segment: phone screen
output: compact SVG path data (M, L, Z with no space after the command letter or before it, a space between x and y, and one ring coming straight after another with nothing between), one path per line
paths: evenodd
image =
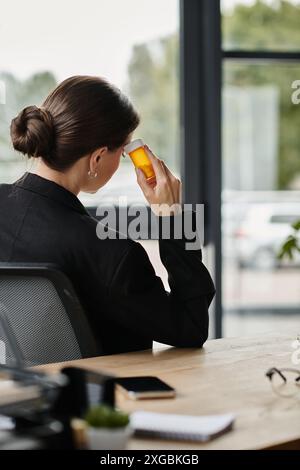
M152 376L142 376L140 377L125 377L116 379L116 383L126 390L128 392L132 394L142 395L145 394L149 395L150 393L156 394L156 393L161 395L168 394L169 396L174 395L175 389L160 379L156 377Z

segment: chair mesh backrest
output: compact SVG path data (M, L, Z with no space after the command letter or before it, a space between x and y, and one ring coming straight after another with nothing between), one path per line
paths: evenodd
M12 333L24 360L24 366L28 366L78 359L82 357L78 341L66 311L56 289L50 280L43 277L25 275L0 276L0 306L5 312ZM10 338L6 337L4 329L0 327L0 354L5 350L5 362L0 357L0 362L4 362L9 365L15 365L15 358L11 348Z

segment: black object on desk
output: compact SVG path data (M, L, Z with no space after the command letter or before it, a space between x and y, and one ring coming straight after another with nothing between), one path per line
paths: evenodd
M40 389L40 396L34 399L0 405L0 414L13 418L15 423L15 429L13 433L18 438L26 436L36 440L42 448L59 449L59 448L70 449L75 448L70 424L72 417L83 417L89 407L101 403L115 407L114 386L115 377L76 367L65 367L59 374L51 375L40 372L0 365L0 370L25 388L34 384Z
M68 383L61 391L53 407L53 413L58 416L64 415L81 417L85 414L89 407L100 403L104 403L114 408L115 402L114 389L115 377L108 375L81 368L73 367L67 367L61 370L61 373L68 378Z

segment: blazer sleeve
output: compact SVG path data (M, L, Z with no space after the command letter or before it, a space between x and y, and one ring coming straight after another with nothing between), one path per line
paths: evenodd
M108 289L110 315L112 315L117 323L136 332L136 334L149 339L177 347L202 347L208 336L208 329L209 321L208 308L214 296L215 290L214 284L208 271L202 262L202 253L200 248L195 250L186 250L186 238L176 239L171 229L171 239L163 239L160 233L159 242L159 251L162 262L167 270L170 292L165 290L162 280L157 276L146 251L140 243L133 241L116 269ZM174 219L183 215L170 216L171 227L173 227ZM195 220L195 213L193 213L193 224ZM158 215L157 220L162 218Z

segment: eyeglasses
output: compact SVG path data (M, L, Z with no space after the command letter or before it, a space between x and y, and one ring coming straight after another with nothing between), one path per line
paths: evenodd
M271 383L274 392L279 395L285 397L291 397L300 392L300 370L292 368L286 368L278 369L274 367L266 371L266 375L269 379Z

